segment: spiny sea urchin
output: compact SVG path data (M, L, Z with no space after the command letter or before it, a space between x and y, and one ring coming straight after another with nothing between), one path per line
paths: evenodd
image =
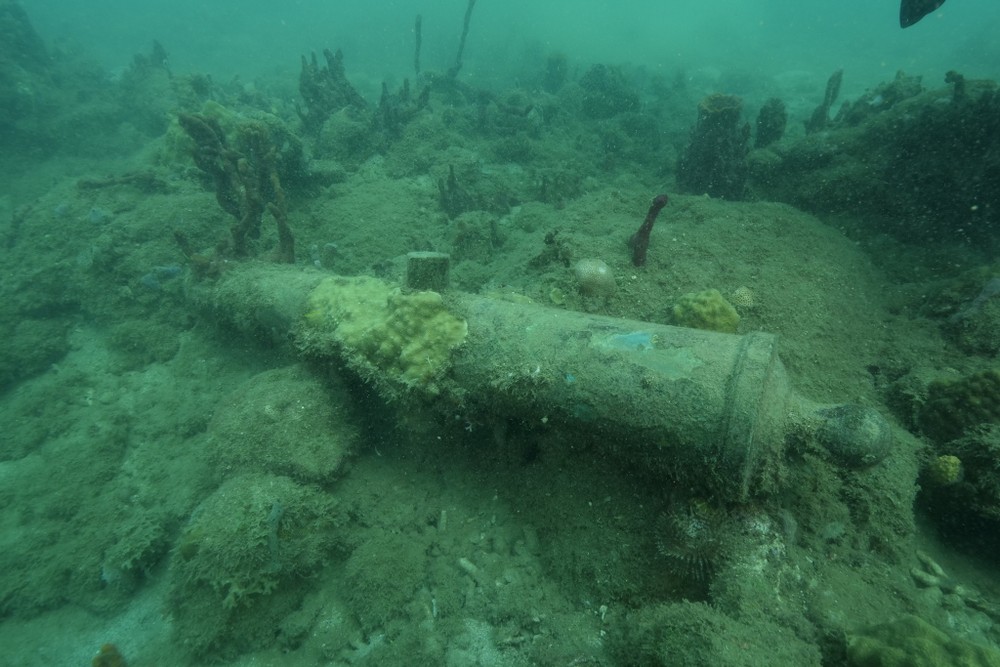
M656 542L659 553L666 559L672 574L694 581L702 581L708 579L726 555L733 527L732 522L726 511L699 500L675 501L660 518L657 525Z

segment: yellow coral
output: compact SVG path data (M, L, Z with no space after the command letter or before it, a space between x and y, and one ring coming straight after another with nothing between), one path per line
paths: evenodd
M679 326L709 330L727 333L736 333L740 320L740 316L732 305L715 289L710 289L695 293L684 294L673 307L672 312L673 323Z
M436 392L434 381L448 369L452 350L463 342L467 334L467 322L449 313L439 293L428 291L405 293L377 279L369 277L334 277L322 281L309 296L309 307L298 338L305 348L324 354L338 353L349 363L370 376Z
M733 291L729 296L729 300L734 307L742 311L746 311L754 309L756 305L756 294L748 287L744 286L740 286Z
M929 482L937 486L948 486L961 481L963 472L961 460L957 457L953 455L944 455L938 457L928 465L926 472L926 476Z

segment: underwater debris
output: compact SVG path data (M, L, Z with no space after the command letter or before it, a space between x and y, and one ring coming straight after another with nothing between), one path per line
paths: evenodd
M405 284L408 289L415 290L427 290L442 292L449 287L450 261L450 256L445 253L430 251L414 251L407 254L407 259L405 279Z

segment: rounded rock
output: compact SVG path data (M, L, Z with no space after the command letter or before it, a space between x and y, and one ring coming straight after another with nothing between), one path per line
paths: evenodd
M606 263L598 259L589 258L579 260L574 267L574 271L578 284L581 293L587 296L611 296L616 290L617 286L614 276Z

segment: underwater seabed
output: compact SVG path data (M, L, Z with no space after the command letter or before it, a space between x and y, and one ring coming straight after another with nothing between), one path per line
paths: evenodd
M68 335L65 357L2 396L10 430L4 435L3 644L12 665L82 664L106 642L115 644L131 665L199 664L207 656L224 664L413 664L414 655L427 664L659 664L655 656L689 650L693 664L816 664L847 635L909 613L978 641L992 637L990 564L975 564L915 528L913 510L920 445L899 426L892 454L873 467L844 466L819 447L792 449L779 493L737 505L715 505L692 480L707 472L696 468L656 474L610 439L546 420L497 419L482 410L442 414L429 404L386 403L347 369L303 358L262 330L254 340L193 313L186 278L162 272L154 289L141 280L169 249L169 241L155 238L177 217L213 220L215 203L194 185L181 182L169 193L139 196L120 190L102 203L117 214L111 223L72 221L80 236L49 242L64 257L53 279L87 292L107 280L92 267L111 249L127 249L127 276L113 294L92 293L83 300L114 313L115 303L146 304L170 317L94 324L81 320ZM570 269L559 268L513 287L491 286L485 293L547 303L566 298L577 308L662 321L671 301L709 285L730 296L741 286L753 291L740 302L740 332L775 332L794 386L812 400L883 404L872 365L914 363L930 354L962 364L943 344L937 328L898 312L901 292L862 248L829 226L788 206L677 196L651 247L649 268L634 269L621 239L590 231L631 228L646 191L598 187L564 206L526 205L511 215L508 242L489 266L500 275L519 270L522 244L567 220L574 221L579 254L605 257L619 285L614 299L580 297ZM370 169L356 186L348 180L336 205L367 207L367 218L392 219L381 207L419 209L437 190L420 179L375 178ZM22 225L20 245L36 247L61 205L86 216L91 202L75 187L54 188ZM682 628L700 641L674 644L665 627Z
M950 73L947 87L929 88L903 73L834 112L843 71L815 85L815 111L803 114L773 99L751 150L742 99L612 66L572 67L566 55L551 54L522 88L501 94L475 89L454 71L425 73L370 104L354 90L341 52L301 60L300 97L169 72L163 46L138 57L118 81L54 56L34 37L33 62L6 61L23 85L0 90L19 116L8 132L0 226L0 391L0 663L22 667L244 665L998 665L1000 470L1000 267L993 263L996 153L996 85ZM411 251L448 253L450 288L437 293L406 288ZM669 196L636 265L637 227L664 189Z

